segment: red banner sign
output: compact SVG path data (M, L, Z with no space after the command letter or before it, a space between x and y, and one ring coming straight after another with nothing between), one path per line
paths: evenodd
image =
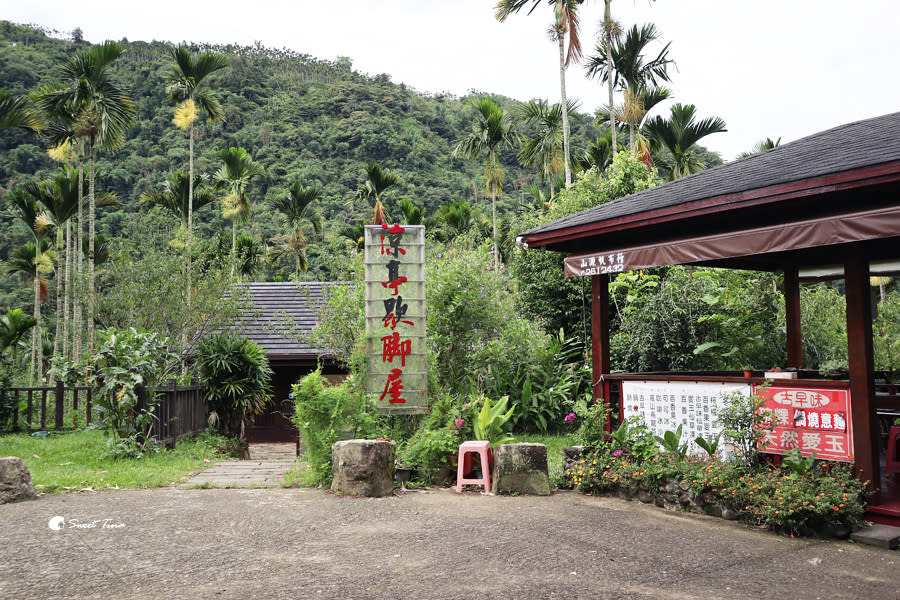
M850 420L850 401L849 390L842 389L782 387L778 386L754 386L754 394L767 399L762 408L770 410L775 414L777 426L767 434L764 452L787 455L797 447L805 457L815 453L816 458L852 462L853 458L852 430Z

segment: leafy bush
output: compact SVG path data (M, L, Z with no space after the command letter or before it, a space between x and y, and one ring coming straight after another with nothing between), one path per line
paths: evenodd
M839 463L823 463L815 472L797 473L792 469L771 467L748 469L744 464L723 462L717 459L703 460L670 454L641 458L604 445L586 453L576 467L572 476L574 484L585 493L624 492L629 497L642 491L667 497L675 503L682 493L690 494L690 500L680 500L681 505L687 507L713 503L736 512L746 521L792 535L826 532L831 528L852 528L862 526L865 507L865 483L853 477L852 466Z
M269 389L272 372L264 350L254 342L232 334L224 333L205 338L200 344L195 361L200 373L200 377L206 391L212 419L221 425L226 434L237 435L242 439L249 416L261 413L270 398Z
M475 387L464 391L475 393L489 389L493 395L518 395L518 390L511 389L515 381L508 376L520 368L526 370L539 363L548 339L539 326L518 316L515 309L514 297L507 288L503 275L492 269L489 247L483 245L474 250L449 250L426 266L428 281L428 333L434 358L430 367L437 372L439 384L461 391L461 385L470 380Z
M508 442L511 438L507 431L509 422L515 409L514 407L508 408L508 397L503 397L494 404L486 397L478 401L482 408L477 413L473 423L475 439L489 441L492 446Z
M755 394L747 395L736 391L724 395L725 404L719 411L718 420L722 427L725 439L735 446L737 451L736 459L744 463L747 468L754 468L759 462L760 452L765 449L765 443L766 434L774 428L777 419L772 411L763 409L765 398Z
M88 361L87 380L92 389L93 403L103 412L105 427L110 434L108 454L115 457L135 457L154 448L149 436L155 417L152 413L155 400L147 393L146 405L139 405L139 394L144 393L141 388L158 383L167 373L167 368L175 363L174 357L168 350L169 339L152 332L133 329L121 330L110 328L98 333L98 350ZM75 377L72 364L65 363L67 377ZM57 361L57 368L62 368L63 362Z
M353 375L339 385L331 385L322 375L320 368L304 377L292 387L295 406L295 412L292 421L301 434L314 482L324 484L330 482L332 474L331 450L334 443L340 439L365 438L375 437L384 427L383 420L368 404L365 394L356 389Z

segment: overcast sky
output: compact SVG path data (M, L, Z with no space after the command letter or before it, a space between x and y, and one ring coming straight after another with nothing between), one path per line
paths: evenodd
M273 0L198 2L159 0L138 2L41 0L9 3L0 12L0 18L68 32L79 26L88 42L119 39L251 44L257 41L268 47L285 47L323 59L350 56L355 70L372 75L385 73L421 92L448 92L461 96L473 90L496 93L522 100L536 98L559 99L558 53L546 33L553 11L544 1L530 16L524 11L499 24L493 17L494 0L346 0L339 2ZM721 116L729 130L704 139L703 144L730 160L765 137L781 138L783 143L844 123L900 110L900 0L753 0L613 0L613 17L625 27L652 21L660 29L677 64L672 83L674 101L696 104L700 117ZM591 111L604 101L605 93L599 82L585 79L581 65L572 65L567 74L568 95L581 102L582 111ZM592 54L603 9L603 0L587 0L580 11L585 52Z

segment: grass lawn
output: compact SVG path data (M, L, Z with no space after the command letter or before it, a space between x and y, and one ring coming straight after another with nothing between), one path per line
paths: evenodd
M174 450L166 450L137 459L99 459L106 450L106 435L103 431L92 430L57 433L44 437L33 437L27 434L12 434L0 436L0 456L17 456L23 459L39 492L53 493L94 489L159 487L178 481L209 462L228 459L220 453L216 439L205 436L185 439L179 442Z
M514 441L517 443L537 443L544 444L547 448L548 472L551 485L558 485L562 480L563 468L565 460L563 453L563 448L577 444L572 434L556 435L526 434L517 434Z

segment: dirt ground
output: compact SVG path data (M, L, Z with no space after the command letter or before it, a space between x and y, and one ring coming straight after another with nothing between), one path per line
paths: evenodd
M135 599L140 598L367 598L650 599L759 599L764 598L897 600L900 596L900 553L858 545L850 542L790 539L712 518L681 514L618 499L591 497L563 491L549 497L458 495L452 490L436 489L375 499L337 497L319 489L188 489L164 488L46 496L34 501L0 506L0 598L34 599L69 598Z

